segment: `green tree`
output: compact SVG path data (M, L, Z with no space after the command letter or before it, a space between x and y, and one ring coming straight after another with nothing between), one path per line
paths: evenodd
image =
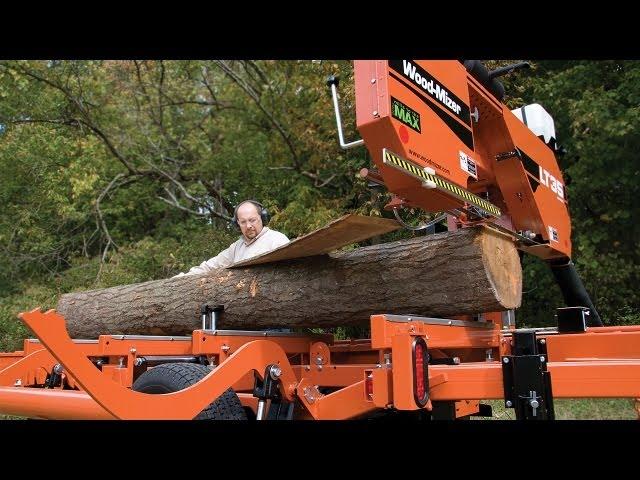
M640 160L637 155L640 143L640 63L636 61L552 61L536 62L533 73L514 90L527 103L540 103L554 117L558 141L568 152L558 159L564 176L572 221L573 259L587 289L606 324L640 322L640 298L636 286L640 278L640 225L633 220L640 214L637 200L640 189ZM535 325L550 322L553 307L563 304L547 266L534 259L526 259L525 264L524 302L519 316L526 322Z

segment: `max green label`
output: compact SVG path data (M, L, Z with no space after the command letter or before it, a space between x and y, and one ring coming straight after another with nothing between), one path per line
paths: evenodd
M410 108L395 98L391 97L391 110L392 116L400 121L417 132L421 134L420 118L420 114Z

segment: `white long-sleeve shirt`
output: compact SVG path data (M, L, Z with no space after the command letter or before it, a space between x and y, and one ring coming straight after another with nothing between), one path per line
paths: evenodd
M224 268L229 266L234 263L266 253L290 242L288 237L281 233L270 229L264 226L260 233L253 240L247 240L243 235L229 247L221 252L216 256L192 268L186 273L181 273L175 276L199 274L208 272L214 269Z

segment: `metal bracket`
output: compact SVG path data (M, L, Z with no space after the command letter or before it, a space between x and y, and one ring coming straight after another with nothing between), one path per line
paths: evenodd
M515 409L516 418L520 420L551 420L555 419L551 381L551 375L547 368L547 354L539 351L539 344L537 340L535 331L513 331L514 355L502 357L503 381L504 389L505 407Z
M281 374L281 368L276 364L267 365L262 379L254 372L254 381L253 396L259 399L256 417L257 420L270 419L291 419L293 414L293 403L283 402L280 387L281 382L280 378ZM269 412L265 412L266 404L267 399L271 401Z
M57 363L54 366L51 372L47 377L44 388L51 389L57 387L62 387L62 374L65 368L61 364Z
M580 306L557 308L557 317L558 333L581 333L586 332L589 322L588 318L591 312L589 308Z

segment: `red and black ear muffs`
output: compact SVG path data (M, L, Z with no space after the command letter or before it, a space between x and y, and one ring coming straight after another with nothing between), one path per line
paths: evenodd
M251 203L257 207L264 227L267 225L270 219L269 211L260 203L256 201L252 200L246 200L241 202L235 207L233 216L232 223L236 228L240 229L237 219L237 211L240 206L245 203Z

